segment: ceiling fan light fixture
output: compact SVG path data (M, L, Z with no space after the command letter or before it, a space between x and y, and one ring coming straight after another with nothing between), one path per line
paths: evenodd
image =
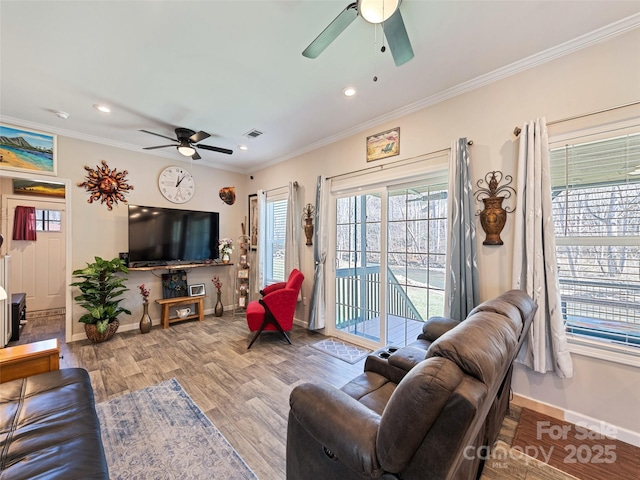
M196 150L192 147L188 145L179 145L177 148L178 152L184 156L190 157L194 155Z
M399 6L401 0L358 0L357 5L358 12L368 23L377 24L384 22L395 13Z

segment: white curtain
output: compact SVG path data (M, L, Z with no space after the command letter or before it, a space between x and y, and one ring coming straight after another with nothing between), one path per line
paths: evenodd
M517 182L517 200L514 223L514 251L512 284L513 288L522 290L531 296L538 306L529 334L518 357L518 361L541 373L553 371L561 378L569 378L573 376L572 362L568 348L561 310L561 303L558 280L551 198L549 152L546 122L543 118L524 124L520 135Z
M448 226L449 232L447 249L448 253L446 270L448 274L445 281L445 315L456 320L464 320L469 312L479 303L479 285L477 264L474 206L474 202L470 172L470 160L467 139L461 138L453 143L451 150L449 168L448 207Z
M266 192L263 190L258 190L257 195L257 227L258 231L257 246L257 266L258 266L255 277L255 282L254 291L256 295L265 286L264 271L266 244Z
M317 176L317 184L315 210L314 257L315 267L313 288L311 298L309 324L308 328L311 330L318 330L325 327L326 313L325 282L325 265L327 254L327 245L328 241L327 232L328 200L329 188L327 184L328 180L323 176Z
M300 203L298 199L298 186L297 182L288 182L287 210L285 248L285 260L284 264L285 270L285 282L290 272L294 269L300 269L300 257L299 240L301 221L301 214ZM300 290L298 300L301 300L302 290Z

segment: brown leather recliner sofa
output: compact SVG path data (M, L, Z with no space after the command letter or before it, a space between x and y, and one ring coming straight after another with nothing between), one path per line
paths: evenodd
M39 479L109 479L109 474L101 437L100 426L95 408L93 391L87 371L79 368L67 368L9 381L0 385L0 480Z
M425 323L422 334L412 344L398 349L388 348L375 352L366 359L364 372L340 389L327 384L306 383L298 386L291 392L287 439L287 480L315 478L327 480L363 479L374 478L415 480L442 479L471 479L479 476L487 450L495 441L508 407L512 365L538 307L523 291L512 290L479 305L461 322L440 318L431 319Z

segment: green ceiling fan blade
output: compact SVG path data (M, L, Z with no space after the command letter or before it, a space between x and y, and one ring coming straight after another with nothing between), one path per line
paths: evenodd
M399 7L392 16L383 23L383 29L396 66L400 66L412 59L414 54Z
M308 58L317 58L343 31L354 21L358 14L356 1L348 5L318 36L302 53L302 55Z

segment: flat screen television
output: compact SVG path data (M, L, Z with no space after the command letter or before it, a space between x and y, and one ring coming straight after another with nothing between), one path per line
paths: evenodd
M133 267L195 263L201 263L208 259L218 258L219 222L219 213L199 211L128 205L129 266Z

